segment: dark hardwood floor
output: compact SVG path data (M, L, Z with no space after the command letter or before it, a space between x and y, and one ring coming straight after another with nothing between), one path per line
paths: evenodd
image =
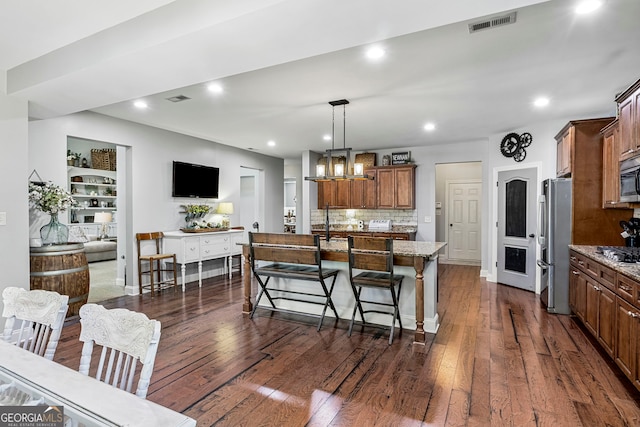
M154 297L121 297L101 303L109 308L122 307L142 312L162 322L162 334L148 399L197 419L199 426L306 426L419 426L423 425L592 426L640 426L640 396L607 357L599 351L582 328L569 316L548 315L533 293L481 280L478 267L439 265L439 299L440 331L430 336L422 351L416 351L408 330L389 347L387 331L375 328L355 329L351 338L347 336L348 322L326 320L320 332L316 332L316 319L257 310L254 320L242 315L242 276L210 278L199 289L196 283L188 284L186 293L167 291ZM81 351L78 322L65 325L55 360L77 370Z

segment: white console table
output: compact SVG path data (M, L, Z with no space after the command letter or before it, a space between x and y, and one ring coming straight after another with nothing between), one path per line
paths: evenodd
M186 265L190 263L198 263L198 281L200 288L202 285L202 261L225 258L225 265L228 270L229 277L231 278L232 256L242 254L242 247L237 244L243 241L244 230L231 230L213 232L187 233L180 231L172 231L164 232L164 244L163 253L175 253L177 263L181 265L181 275L183 292L185 289L185 283Z

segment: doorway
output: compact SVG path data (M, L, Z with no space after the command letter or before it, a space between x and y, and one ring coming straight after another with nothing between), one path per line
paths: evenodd
M261 194L261 171L256 169L242 167L240 177L240 207L239 211L240 217L240 225L244 227L244 241L248 241L248 232L266 231L263 217L264 205Z
M435 164L435 174L436 198L435 207L436 241L448 242L444 253L440 257L440 262L470 265L480 265L482 256L481 245L481 226L482 222L480 217L482 210L482 162L462 162L458 163ZM431 220L431 216L424 219Z
M124 211L126 190L126 147L111 143L67 136L67 155L72 154L76 161L67 160L67 166L69 189L79 205L69 211L68 223L78 241L84 241L86 255L89 262L91 289L89 297L90 302L97 302L125 294L126 273L126 261L124 254L127 247L126 216ZM102 249L107 244L114 248Z

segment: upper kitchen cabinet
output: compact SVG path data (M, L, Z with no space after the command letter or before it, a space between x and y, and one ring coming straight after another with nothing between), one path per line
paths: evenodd
M612 123L615 118L603 118L571 121L563 127L556 137L557 142L567 135L571 135L571 172L568 176L572 178L572 243L583 245L620 245L624 242L620 236L621 229L618 223L622 220L626 220L632 216L634 210L628 209L603 209L603 191L604 153L603 148L604 140L602 130Z
M394 166L378 167L376 179L377 181L377 203L379 209L415 209L415 169L416 165L410 165Z
M318 181L318 208L321 209L328 206L333 209L347 209L351 207L351 182L347 180L339 180L333 181Z
M619 160L624 160L635 156L640 155L640 79L626 90L616 97L616 101L618 105L619 117L618 116L619 126L619 151L620 153Z
M569 176L571 174L572 164L572 160L573 140L574 138L572 126L567 126L556 136L557 146L557 177Z
M377 174L375 169L366 169L364 173L375 178L372 180L355 180L351 182L351 209L373 209L377 208L377 204L376 183L375 179Z
M603 208L629 208L629 204L620 202L620 183L619 174L620 168L619 157L620 153L619 144L619 121L615 119L612 123L603 128L601 132L603 136L603 192L602 194Z

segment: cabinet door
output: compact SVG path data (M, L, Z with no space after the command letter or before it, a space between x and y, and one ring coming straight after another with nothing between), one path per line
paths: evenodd
M415 192L414 185L415 169L412 167L407 168L395 169L394 171L396 199L395 203L395 207L401 209L411 209L415 208Z
M557 141L557 150L556 155L557 153L556 161L557 159L556 170L556 176L560 178L563 174L563 148L562 139L561 139Z
M600 292L598 298L598 333L597 338L599 342L610 356L614 357L615 343L615 326L616 304L616 297L614 293L604 286L600 286Z
M578 289L577 291L579 277L579 273L577 269L574 265L570 265L569 290L569 306L573 313L577 314L577 298Z
M317 181L318 199L318 209L324 209L327 205L327 204L331 207L334 196L333 194L334 188L331 181Z
M377 196L378 208L386 208L390 209L395 207L394 176L393 169L379 169L377 172Z
M346 209L350 207L350 198L351 188L350 186L351 182L346 180L340 181L322 181L318 182L318 208L320 209L324 208L328 204L330 208Z
M571 155L573 143L574 127L569 127L565 133L557 139L557 177L564 176L571 174Z
M637 318L633 316L637 311L629 304L618 297L616 300L616 320L617 324L616 329L617 332L616 337L615 360L616 363L627 377L633 381L637 368L635 368L636 350L639 347L636 342L637 322Z
M374 209L377 207L376 196L376 187L377 183L375 179L376 175L376 170L365 170L364 173L375 178L372 180L355 180L351 182L351 208L356 209Z
M634 142L633 146L637 152L640 147L640 88L632 96L633 110L632 135L632 139Z
M623 160L633 156L636 148L636 131L634 121L636 110L633 95L619 104L619 140L620 160Z
M619 150L617 144L617 126L607 130L608 131L604 134L603 145L603 208L610 208L623 207L619 202L620 197L619 164ZM625 203L624 207L628 207Z
M592 333L594 337L597 337L598 325L598 300L600 292L599 285L597 282L590 278L586 279L586 302L584 323L588 330Z
M581 272L578 272L578 275L576 279L576 299L575 303L576 307L576 313L581 320L585 323L586 313L586 306L587 284L587 280L588 276Z

